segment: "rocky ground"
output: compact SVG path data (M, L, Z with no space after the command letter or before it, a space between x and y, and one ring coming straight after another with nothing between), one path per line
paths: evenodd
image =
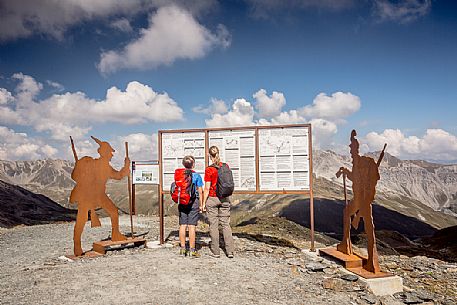
M177 217L165 217L165 234L168 246L157 249L136 248L110 252L102 257L69 261L61 256L72 253L72 238L73 222L30 226L20 226L9 229L0 229L0 304L67 304L71 303L90 304L296 304L456 304L457 294L457 265L434 259L418 256L388 255L380 256L383 269L404 277L405 292L386 297L376 297L359 281L345 272L339 265L321 258L301 248L307 244L306 230L300 230L300 226L287 221L275 221L275 228L266 233L264 228L259 229L256 225L265 226L265 221L234 228L236 251L234 260L223 255L218 259L209 256L207 226L203 221L199 226L198 245L202 258L178 257L177 236ZM109 219L102 218L102 228L90 228L88 223L83 234L83 248L89 251L92 242L106 238L109 234ZM147 232L147 240L158 240L158 217L139 217L135 219L137 232ZM334 243L333 239L317 234L317 246ZM121 216L121 229L129 231L128 217Z

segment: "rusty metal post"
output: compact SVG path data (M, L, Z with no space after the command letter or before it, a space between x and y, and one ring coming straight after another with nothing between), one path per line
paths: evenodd
M160 245L164 245L164 221L163 200L163 177L162 150L162 133L160 130L158 134L158 138L159 168L159 235L160 235L159 239Z
M128 176L128 185L129 203L129 212L130 218L131 234L132 239L134 235L133 223L132 212L132 187L131 189L132 183L131 175L131 171L130 169ZM126 159L127 158L129 158L128 149L128 142L125 142Z
M310 124L308 127L308 135L309 139L308 143L309 165L310 166L309 171L309 180L310 188L309 192L310 198L310 219L311 241L311 246L310 250L311 252L315 252L315 245L314 240L315 242L314 232L314 205L313 184L313 176L312 145L312 128Z
M132 178L131 189L132 187L132 214L135 215L136 215L136 206L135 197L136 193L135 184ZM135 170L135 161L132 161L132 171Z

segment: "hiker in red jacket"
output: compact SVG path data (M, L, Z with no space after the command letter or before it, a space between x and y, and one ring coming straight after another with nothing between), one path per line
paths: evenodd
M219 150L217 146L211 146L209 149L209 156L212 162L212 165L206 168L204 179L205 183L203 197L203 210L207 211L208 218L210 226L210 230L211 244L210 248L212 257L220 257L219 240L219 223L221 224L225 245L225 249L228 257L233 259L234 245L230 224L230 212L231 204L229 196L219 198L217 194L218 178L219 172L222 167L229 171L228 166L220 161ZM233 185L233 178L231 182Z

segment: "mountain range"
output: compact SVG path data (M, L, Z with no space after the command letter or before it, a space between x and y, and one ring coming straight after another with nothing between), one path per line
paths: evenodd
M401 160L386 153L380 167L380 179L378 183L375 204L386 209L418 220L436 228L443 228L457 224L457 164L439 164L414 160ZM16 185L36 193L45 195L66 208L77 208L68 204L69 194L74 185L71 174L74 163L66 160L38 160L36 161L0 161L0 180L10 184ZM233 199L234 203L234 213L232 217L238 222L244 222L259 216L280 215L295 219L298 223L307 224L306 208L301 207L307 204L306 198L300 195L235 195ZM341 176L339 179L334 175L341 166L351 169L351 158L331 151L315 151L313 155L314 185L314 195L317 206L316 213L332 212L332 204L343 205L343 182ZM137 212L141 214L152 214L158 211L157 187L152 185L136 185ZM107 184L107 193L122 211L128 212L128 203L127 180L111 181ZM176 206L166 198L166 213L176 213ZM321 227L324 231L332 230L333 226ZM350 180L348 182L348 194L351 199ZM376 161L379 153L370 154ZM316 215L316 224L320 223ZM335 217L341 220L341 215ZM328 211L323 207L328 206ZM397 224L401 226L399 219Z

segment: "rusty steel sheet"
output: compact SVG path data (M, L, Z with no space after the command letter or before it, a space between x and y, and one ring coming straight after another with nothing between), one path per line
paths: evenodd
M124 160L124 166L119 172L109 165L115 151L109 143L93 137L92 138L99 146L98 150L99 158L94 158L86 156L79 159L78 158L72 138L70 137L73 152L75 159L75 165L71 175L76 184L71 192L69 202L78 206L77 218L74 229L74 255L79 256L83 255L81 243L81 236L90 211L90 214L92 227L97 227L102 225L95 211L98 207L104 209L108 214L111 219L112 228L111 237L112 241L123 241L127 239L119 230L119 219L118 210L114 203L106 194L106 184L109 179L120 180L130 174L130 161L127 155Z
M368 257L363 263L363 269L374 274L381 273L376 246L375 231L372 212L372 203L375 197L377 183L380 178L379 171L379 166L383 158L387 144L385 144L377 162L372 158L359 155L359 143L356 138L357 134L355 130L352 130L350 140L351 142L349 146L353 165L351 170L341 167L336 174L337 177L343 176L344 194L346 205L344 209L343 222L343 238L340 244L337 245L337 250L346 255L353 255L352 245L350 238L350 230L351 226L357 229L361 218L364 222L364 229L367 236L368 242L367 248L368 252ZM352 182L353 198L348 202L346 187L346 177Z

